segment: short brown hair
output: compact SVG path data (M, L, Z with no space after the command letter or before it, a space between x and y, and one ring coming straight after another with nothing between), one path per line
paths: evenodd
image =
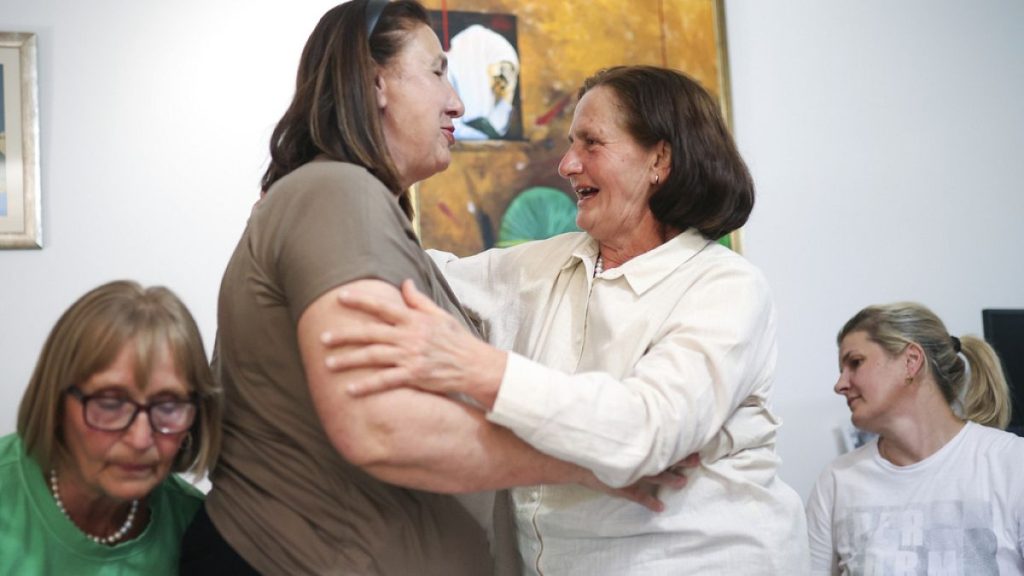
M743 226L754 205L754 184L749 172L735 145L715 100L694 80L679 71L651 66L618 66L602 70L585 80L578 97L599 86L610 88L618 99L625 129L641 146L650 147L664 141L671 147L671 171L651 197L648 204L656 219L664 225L680 230L695 228L708 238L717 239Z
M368 0L354 0L332 8L319 21L304 47L297 75L295 94L289 107L273 132L270 146L271 162L262 179L262 190L265 194L274 182L320 155L365 167L397 196L403 211L411 218L412 206L387 147L379 115L374 87L377 67L386 66L400 51L409 37L408 32L418 25L429 25L429 16L420 4L412 0L395 0L385 6L369 38L366 17Z
M178 452L172 468L174 472L190 471L201 476L214 464L219 452L221 436L222 395L212 376L200 333L194 319L177 296L166 288L158 286L145 288L133 281L114 281L95 288L74 302L61 316L47 338L19 408L17 430L28 452L44 470L52 468L66 449L61 429L63 418L63 396L66 390L108 367L126 345L133 345L136 353L135 380L145 389L157 353L165 345L169 348L175 366L197 396L198 416L190 431L193 439Z

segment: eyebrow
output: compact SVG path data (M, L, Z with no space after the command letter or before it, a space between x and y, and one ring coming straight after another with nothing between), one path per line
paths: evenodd
M583 139L594 138L593 132L585 127L576 129L575 134L571 130L567 135L567 140L571 143L578 137Z

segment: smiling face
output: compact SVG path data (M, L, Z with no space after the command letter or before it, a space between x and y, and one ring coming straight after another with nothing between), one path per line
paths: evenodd
M622 124L618 98L609 87L599 86L586 92L577 105L570 131L570 146L559 164L559 174L569 181L578 198L577 225L601 243L629 243L635 238L659 235L659 225L647 204L656 184L656 174L663 182L666 169L657 165L660 146L644 148L630 135Z
M63 402L62 436L70 458L60 463L58 470L62 484L62 493L68 498L80 495L87 498L122 501L143 498L167 476L186 433L164 434L153 432L146 412L140 411L127 429L117 432L95 430L85 422L82 402L66 393ZM78 385L84 396L100 395L133 400L141 404L147 404L162 400L187 400L190 390L173 363L168 347L164 345L155 359L145 392L135 380L135 356L133 342L128 342L109 366ZM63 489L66 483L73 485L69 491Z
M383 128L388 150L398 171L402 186L407 187L446 169L451 161L450 147L455 143L453 119L462 116L465 108L448 79L446 58L436 34L427 26L420 25L409 31L409 37L402 50L380 73L377 82L377 99L382 115Z
M888 415L898 406L906 387L904 383L909 375L905 353L890 355L878 344L870 340L865 331L854 331L845 336L840 345L839 355L840 363L840 376L834 387L835 392L845 397L854 423L859 428L877 433Z

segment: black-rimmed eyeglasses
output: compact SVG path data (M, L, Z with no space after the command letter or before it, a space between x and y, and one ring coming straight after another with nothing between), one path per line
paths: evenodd
M159 400L146 404L141 404L129 399L107 395L85 395L77 386L70 386L66 392L81 402L84 422L91 428L102 431L113 432L123 431L130 427L141 410L147 413L149 424L153 431L164 434L171 434L185 432L192 426L197 410L195 396L191 395L188 400L176 399Z

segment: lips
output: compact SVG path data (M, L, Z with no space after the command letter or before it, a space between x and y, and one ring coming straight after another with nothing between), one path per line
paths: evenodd
M445 126L447 127L442 127L442 130L445 134L446 139L450 147L455 143L454 130L453 126L449 127Z
M577 196L578 200L582 201L595 196L599 192L598 188L586 186L578 186L573 188Z
M154 466L150 464L133 464L119 463L114 466L127 476L133 476L137 477L150 475L153 471Z

